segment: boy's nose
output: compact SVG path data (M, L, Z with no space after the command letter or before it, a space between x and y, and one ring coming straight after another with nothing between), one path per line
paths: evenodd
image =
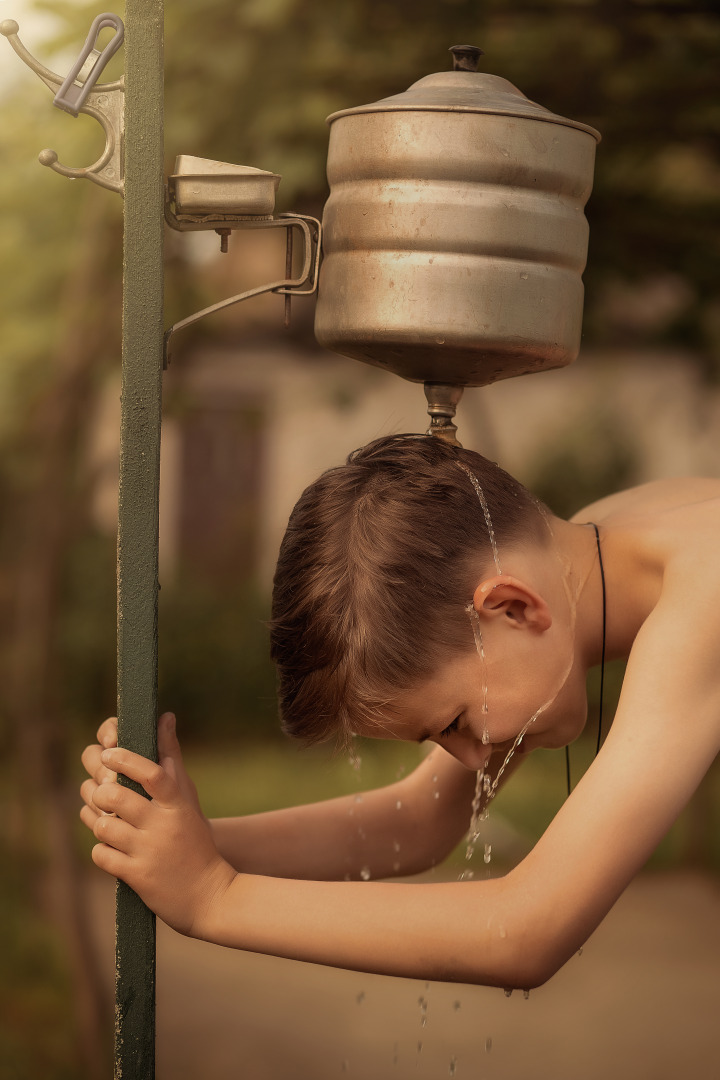
M480 738L476 738L471 732L461 732L452 734L450 738L443 741L439 744L469 770L478 771L483 770L489 759L492 748L491 744L484 744Z

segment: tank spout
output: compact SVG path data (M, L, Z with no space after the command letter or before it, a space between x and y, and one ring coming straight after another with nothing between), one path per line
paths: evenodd
M464 388L460 386L433 382L425 382L424 391L428 404L427 411L430 417L430 426L426 433L441 438L451 445L461 446L456 437L457 427L453 422L458 404L462 396Z

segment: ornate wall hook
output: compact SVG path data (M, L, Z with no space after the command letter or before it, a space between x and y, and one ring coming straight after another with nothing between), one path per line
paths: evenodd
M105 146L102 154L94 164L83 168L69 168L60 163L55 150L45 149L38 155L40 163L69 178L85 178L107 189L123 194L124 90L124 78L111 83L95 85L99 76L110 58L121 45L124 37L124 27L119 17L110 13L103 13L94 20L85 43L68 76L64 79L37 61L18 38L19 26L13 19L0 22L0 33L8 39L11 46L20 58L55 94L53 105L75 116L82 112L95 118L101 125L105 134ZM110 42L100 51L94 47L100 32L106 28L114 28L115 32Z

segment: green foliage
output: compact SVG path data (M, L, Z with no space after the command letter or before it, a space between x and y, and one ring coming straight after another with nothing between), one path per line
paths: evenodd
M599 408L590 415L549 435L547 446L536 461L531 475L527 479L527 484L536 496L560 517L570 517L581 508L603 497L630 486L637 481L637 455L628 432L610 415Z
M226 583L221 589L182 572L172 585L161 590L160 603L159 708L177 711L185 737L206 739L211 731L213 738L271 739L279 735L275 691L275 677L269 654L267 601L258 596L252 585Z

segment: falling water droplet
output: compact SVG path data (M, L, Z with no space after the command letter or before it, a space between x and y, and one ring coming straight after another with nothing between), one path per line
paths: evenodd
M440 794L439 791L435 791L433 794L434 799L436 799L436 800L440 798Z
M492 848L491 844L487 843L484 846L484 862L487 866L491 861L492 853Z
M504 991L504 995L508 998L512 997L513 989L511 988L505 988Z
M423 1046L423 1045L422 1041L418 1041L417 1046L417 1052L418 1054L422 1052Z
M365 866L360 870L360 875L363 881L368 881L371 877L371 872L369 867Z
M488 1053L492 1050L492 1037L488 1036L485 1041L485 1052Z
M459 1000L455 1000L453 1004L453 1007L454 1011L459 1011L461 1008L461 1003Z
M362 794L356 794L354 798L354 803L359 804L363 802L363 798Z
M401 867L401 866L400 862L397 862L397 861L393 863L393 871L397 873L398 872L400 871Z
M342 1063L342 1072L344 1073L348 1073L349 1071L349 1062L346 1058Z
M402 802L401 800L397 800L396 805L396 809L399 810L402 808Z
M483 745L489 745L490 741L490 736L486 727L482 732L481 739Z
M396 853L397 853L401 850L401 846L399 842L395 839L393 842L393 848Z
M505 927L501 926L499 929L499 935L502 940L505 940L507 937L507 931Z
M357 994L356 998L357 1004L361 1005L364 1001L366 996L364 991L361 991Z
M401 764L398 768L396 774L396 778L399 779L405 774L406 768L405 764Z
M433 783L437 783L438 781L438 777L437 775L433 775L432 777L432 781Z
M522 993L523 993L523 999L528 1000L530 996L530 990L528 989L524 989Z
M459 881L472 880L474 876L474 870L465 870L460 873L458 879Z
M457 1059L453 1055L450 1060L449 1067L449 1076L455 1076L456 1072Z
M498 575L502 572L500 567L498 551L492 522L488 506L482 488L477 479L470 469L463 463L456 460L455 464L467 475L471 482L476 493L482 508L488 532L496 568Z
M578 951L577 954L578 957L582 956L583 952L583 947L581 946Z

